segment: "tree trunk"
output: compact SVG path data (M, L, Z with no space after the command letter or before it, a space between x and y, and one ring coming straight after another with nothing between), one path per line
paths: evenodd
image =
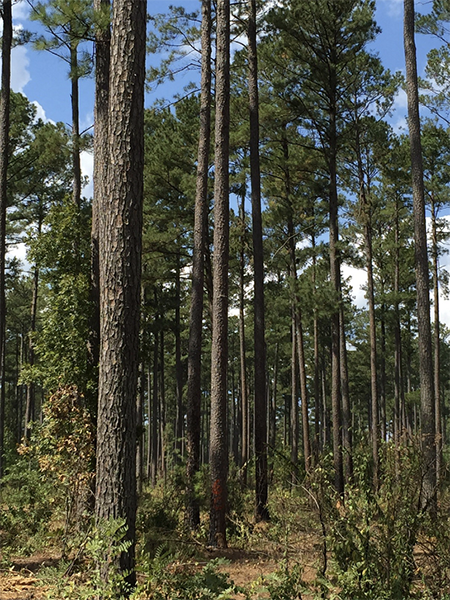
M441 425L442 421L441 412L440 385L440 342L439 279L438 238L437 240L437 209L433 194L431 200L432 236L432 263L433 283L434 313L434 383L435 405L435 432L436 454L436 484L438 488L441 478L442 460L442 442Z
M78 51L77 49L79 41L72 38L70 45L71 91L72 123L72 157L73 179L73 200L76 206L80 209L81 201L81 175L80 152L79 110L79 86L78 63Z
M204 281L204 259L206 244L208 205L207 197L211 119L211 0L203 0L201 34L202 60L200 114L200 124L194 221L194 238L189 338L188 347L187 415L186 443L187 455L187 484L186 521L190 529L196 529L200 523L199 503L195 495L195 477L200 465L201 401L201 357Z
M0 479L4 474L4 445L5 423L5 362L4 358L6 327L5 267L6 255L6 225L7 191L8 160L9 154L10 96L12 31L12 9L11 0L4 0L2 10L3 27L2 44L2 58L0 104L0 383L1 387L0 400Z
M209 542L211 546L226 548L226 525L228 457L227 452L227 371L228 349L228 281L229 235L229 151L230 101L230 0L217 0L216 67L216 81L215 100L216 110L215 133L214 240L213 273L212 353L211 358L211 412L210 445L211 501Z
M292 305L291 340L291 394L290 417L290 440L291 452L292 474L292 483L297 483L298 475L298 451L299 429L298 406L298 378L297 374L298 370L297 355L297 346L296 341L297 329L295 321L296 315L294 307Z
M33 276L33 287L31 309L30 327L28 347L28 362L31 368L34 366L35 359L33 334L35 333L36 329L37 306L39 283L39 268L35 265ZM29 426L30 422L34 420L35 412L35 384L33 380L27 384L27 389L24 426L24 435L25 443L28 443L30 436L30 431ZM39 225L38 237L40 233L40 227Z
M108 131L109 97L110 40L110 29L109 25L103 28L96 26L95 37L95 95L94 118L94 166L93 177L94 191L92 205L90 297L92 307L88 348L89 361L94 372L96 372L99 362L100 336L100 312L99 255L99 236L101 212L99 208L107 199L108 165ZM99 13L110 9L110 0L94 0L94 11ZM97 403L97 398L95 398L94 407Z
M240 356L240 381L241 401L242 423L241 465L241 480L243 485L247 485L247 472L249 456L249 441L250 437L249 418L248 388L247 383L246 351L245 328L245 263L245 254L244 250L245 238L245 191L243 192L239 208L241 227L239 277L239 334Z
M181 355L181 287L180 273L181 269L180 258L179 252L176 259L176 280L175 284L176 294L175 319L175 351L176 373L175 391L177 412L176 414L175 437L176 461L180 460L182 452L183 426L184 422L183 395L183 369Z
M259 142L259 111L257 41L256 18L256 0L249 0L248 37L248 56L249 74L248 78L250 123L250 167L252 210L254 286L254 381L255 457L256 479L256 520L266 520L270 517L267 508L268 490L267 467L267 415L266 370L265 324L264 305L264 274L263 241L261 206L261 188Z
M339 304L341 300L340 277L340 268L338 252L338 203L336 161L336 147L337 143L336 134L335 115L331 114L331 143L329 161L330 187L329 200L329 209L330 219L329 232L330 278L335 298L335 305L331 319L331 347L332 351L331 372L332 431L333 435L333 454L335 474L335 486L338 493L343 496L344 489L342 442L341 385L340 368L341 364L340 341L340 315Z
M144 146L143 133L146 27L146 5L140 0L115 0L113 7L111 58L108 144L109 158L107 197L101 207L102 221L100 235L100 353L96 488L96 514L98 520L124 518L127 529L126 537L132 544L120 557L119 568L128 574L125 578L130 585L135 585L135 570L136 466L136 402L139 361L139 330Z
M352 414L350 402L349 383L347 353L346 342L344 309L341 302L339 317L340 335L339 341L340 345L340 371L341 383L342 405L342 440L344 453L343 462L346 482L350 482L353 476L353 453L352 448L353 444L352 439L352 424L351 422Z
M408 123L410 140L414 219L418 333L420 382L423 459L423 487L422 504L434 509L436 496L436 480L435 405L430 318L429 281L426 229L422 155L420 125L416 53L414 35L414 0L404 0L404 36L406 71L406 85L408 101Z

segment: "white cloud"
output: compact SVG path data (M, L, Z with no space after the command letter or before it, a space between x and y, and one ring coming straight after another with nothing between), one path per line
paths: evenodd
M28 5L25 0L15 0L17 1L13 3L12 8L13 19L25 19L28 17L30 9Z
M356 268L350 265L344 264L342 267L342 274L345 279L350 279L350 284L352 288L352 294L355 305L359 308L367 308L367 301L363 287L367 284L367 275L365 270Z
M31 78L28 68L29 66L29 60L26 47L22 46L18 46L13 48L11 56L11 87L13 91L23 93L24 88Z
M32 103L36 108L36 118L41 120L46 123L49 122L53 124L55 124L55 122L51 119L47 118L45 111L41 104L37 101L32 101Z
M88 184L83 188L83 195L88 198L93 198L93 154L87 151L83 151L80 156L82 174L89 178Z

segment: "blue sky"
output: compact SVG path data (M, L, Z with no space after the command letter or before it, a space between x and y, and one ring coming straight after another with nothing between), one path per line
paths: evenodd
M32 101L37 103L41 115L51 120L69 122L70 118L70 88L67 73L67 65L60 59L45 52L38 52L29 47L20 47L13 50L12 86L15 91L21 91ZM382 30L374 45L384 64L392 70L404 70L404 63L402 33L402 20L403 0L378 0L376 18ZM93 82L91 78L80 82L80 109L81 129L89 127L93 120ZM36 31L37 24L27 19L29 8L25 0L20 0L14 4L14 26ZM426 53L434 42L428 36L418 35L417 39L419 72L423 71L426 59ZM177 0L148 0L148 10L150 14L167 11L170 4L177 4ZM193 11L200 7L200 0L180 0L178 3ZM153 97L169 94L174 90L173 85L169 91L160 89L146 100L150 104ZM417 3L417 10L426 9L429 2ZM397 104L401 110L406 104L404 98L400 97ZM398 115L399 119L404 118L400 111ZM157 60L156 56L151 60Z
M12 58L12 88L16 91L24 93L37 106L38 116L54 121L70 122L70 86L65 62L46 52L38 52L28 46L14 48ZM394 71L404 71L403 34L403 0L377 0L376 19L382 30L372 47L380 56L384 65ZM92 78L80 81L80 121L81 131L93 125L94 84ZM148 0L148 13L153 14L167 12L170 4L182 5L190 12L200 9L200 0ZM28 20L29 8L26 0L17 0L13 7L14 25L18 28L36 30L37 24ZM344 274L351 277L357 306L365 305L364 293L361 289L366 277L363 271L358 271L349 267L344 267ZM416 39L419 74L423 74L426 63L426 55L435 42L430 36L417 35ZM396 100L392 124L397 129L406 129L406 96L404 92L400 92ZM162 86L147 96L145 104L149 105L159 97L170 98L176 91L180 91L190 81L185 78L181 83ZM82 159L83 173L91 178L93 161L91 155L83 152ZM442 319L450 325L450 302L446 302L442 307ZM423 12L429 10L431 2L425 0L421 2L416 1L416 11ZM92 183L84 189L84 194L89 197L92 193ZM158 62L158 57L154 56L150 60Z

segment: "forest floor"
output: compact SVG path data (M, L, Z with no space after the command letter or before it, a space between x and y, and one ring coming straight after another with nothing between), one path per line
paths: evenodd
M211 560L220 558L225 560L219 565L218 570L228 574L229 578L235 585L250 590L252 599L269 598L264 586L280 568L284 561L302 565L302 577L305 582L315 579L320 554L319 549L320 541L314 533L303 532L296 537L295 543L283 548L278 544L268 543L264 532L258 537L260 541L265 540L259 549L252 542L248 548L230 546L227 550L202 550L194 563L199 569ZM0 600L44 600L52 587L40 574L47 567L57 567L60 559L55 553L42 552L28 557L13 557L9 559L8 568L0 569ZM175 561L172 565L174 569L187 568L192 564ZM244 594L235 594L236 600L244 599ZM263 524L260 528L271 527Z

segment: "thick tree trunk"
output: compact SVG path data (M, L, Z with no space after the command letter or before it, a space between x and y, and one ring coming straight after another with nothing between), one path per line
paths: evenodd
M411 160L414 216L417 307L421 408L423 459L423 488L422 505L435 507L436 489L435 400L434 389L432 351L430 317L429 279L425 211L422 154L420 125L416 53L414 35L414 0L404 0L404 37L406 72L406 85L408 101L408 122L411 152Z
M201 357L204 281L204 258L206 243L208 204L207 198L211 117L211 0L202 0L201 45L202 53L201 95L200 104L200 125L197 170L196 194L194 220L194 238L189 338L188 347L187 415L186 443L187 457L187 484L186 521L190 529L196 529L200 523L199 503L195 495L195 476L200 466L201 401Z
M126 578L129 584L134 585L136 496L136 402L139 361L139 331L144 147L143 132L146 25L146 5L140 0L115 0L113 9L111 57L108 149L109 157L107 200L101 207L102 220L100 234L100 352L96 490L96 519L124 518L127 529L126 537L131 543L130 548L121 554L119 568L128 574Z
M230 0L217 0L216 67L216 86L215 103L216 109L215 132L214 241L213 272L212 352L211 357L211 412L210 445L211 501L209 543L216 547L226 547L226 525L228 457L227 452L227 390L228 332L228 269L229 247L229 151L230 101Z
M263 241L261 206L261 188L259 142L259 109L258 86L257 38L256 23L256 0L249 0L248 37L248 55L249 75L248 79L249 95L250 127L250 167L252 210L253 254L254 280L254 351L255 355L254 372L255 465L256 471L256 520L266 520L270 517L267 508L268 490L267 467L267 414L266 369L265 323L264 308L264 274Z

